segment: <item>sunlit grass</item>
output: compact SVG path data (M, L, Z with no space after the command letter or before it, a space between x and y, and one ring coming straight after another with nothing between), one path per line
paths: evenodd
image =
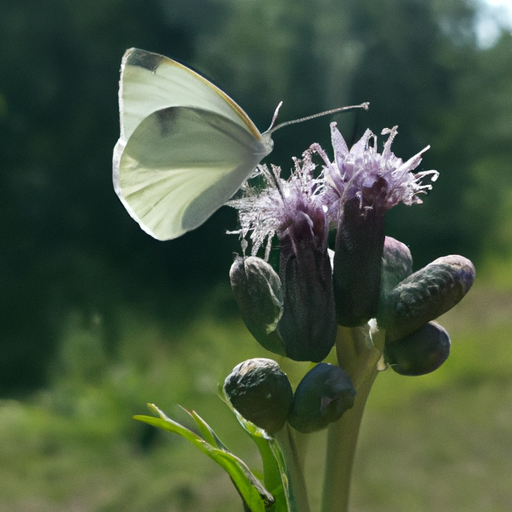
M113 353L104 347L100 321L84 327L79 313L70 317L66 324L50 387L24 402L6 401L0 404L0 510L26 512L67 511L180 512L241 511L241 504L228 478L210 461L181 439L131 420L133 414L146 413L145 403L152 402L180 421L187 421L175 404L197 410L218 432L225 443L253 466L259 466L255 450L217 394L219 384L235 364L246 358L264 354L238 319L221 318L209 304L186 329L174 330L134 311L124 311L120 346ZM452 353L446 364L432 375L416 378L398 376L389 370L379 376L371 394L363 424L354 475L353 511L503 511L512 509L510 485L512 438L512 349L509 339L512 326L512 293L477 286L457 308L440 320L452 335ZM317 510L320 491L322 434L312 441L308 461L311 471L313 510Z

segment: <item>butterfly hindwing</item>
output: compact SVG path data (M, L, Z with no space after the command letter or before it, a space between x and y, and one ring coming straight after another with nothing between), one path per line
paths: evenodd
M157 239L171 239L199 226L235 193L242 183L266 154L266 148L244 129L227 118L211 112L183 107L173 107L155 112L142 121L133 133L125 147L120 162L120 168L124 170L119 176L117 184L131 213L146 231Z

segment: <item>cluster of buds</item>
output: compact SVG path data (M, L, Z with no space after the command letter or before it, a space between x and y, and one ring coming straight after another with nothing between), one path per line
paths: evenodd
M275 361L263 358L254 358L241 363L235 367L225 380L224 393L237 412L270 435L274 435L284 427L286 421L299 432L310 433L323 429L330 423L339 419L345 411L353 406L356 391L349 377L340 367L325 363L318 364L304 376L294 394L286 375Z
M350 150L334 123L330 127L335 158L331 161L317 143L304 153L287 180L282 179L279 167L260 166L254 174L267 185L261 189L245 184L242 197L230 203L239 210L243 256L237 257L230 271L231 285L243 319L250 332L265 349L293 360L319 363L302 380L295 391L273 391L290 385L277 365L255 359L237 366L226 380L225 391L232 404L244 417L272 434L287 421L300 432L310 432L321 429L337 419L352 406L356 389L342 368L323 363L335 345L339 326L358 329L372 321L385 336L383 361L401 375L421 375L435 370L447 359L450 349L450 340L446 331L433 321L460 301L472 285L475 273L472 263L462 256L445 256L413 273L411 252L403 243L384 235L384 213L400 202L409 205L421 202L420 196L432 188L423 182L427 177L434 182L439 174L435 171L411 172L418 167L426 148L405 162L393 154L391 147L397 128L382 131L388 138L380 154L377 149L377 137L368 130ZM276 236L280 249L279 267L277 271L268 262L272 241ZM256 402L269 412L270 426L253 407ZM322 161L324 167L316 177L313 158L316 153ZM334 251L328 247L329 230L336 229ZM273 398L278 394L281 414L277 420ZM251 254L247 257L248 238L252 244ZM263 259L257 255L262 247L266 247ZM267 384L264 375L273 376Z
M418 271L412 273L412 258L409 250L405 245L390 237L386 237L384 248L381 297L377 316L379 327L385 330L385 360L392 369L403 375L422 375L435 371L447 358L450 351L450 338L445 329L433 320L449 310L459 302L469 290L475 277L475 270L472 262L463 256L453 255L439 258Z

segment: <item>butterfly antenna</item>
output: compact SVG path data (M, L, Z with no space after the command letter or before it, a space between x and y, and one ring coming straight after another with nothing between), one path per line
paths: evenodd
M283 104L283 101L281 101L277 106L274 113L271 123L268 129L265 133L270 133L275 130L274 126L278 116L279 112L280 109Z
M274 125L278 115L279 110L283 102L280 102L276 109L273 117L272 122L269 128L265 133L271 134L277 130L290 125L295 124L314 119L320 117L354 109L361 109L368 110L369 108L369 102L365 102L361 104L337 108L326 111L294 120L284 122L275 126Z

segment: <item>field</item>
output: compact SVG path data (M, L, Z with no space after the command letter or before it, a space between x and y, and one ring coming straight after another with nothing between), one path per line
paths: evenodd
M131 420L133 414L146 413L145 403L152 401L174 418L187 420L176 404L198 411L218 432L221 438L236 453L258 469L256 450L217 395L218 385L236 363L263 353L238 319L220 318L209 304L194 323L176 333L161 326L152 319L126 310L122 340L116 355L109 355L102 345L101 318L87 325L78 313L68 319L50 386L27 399L3 401L0 405L0 510L7 512L114 512L151 512L239 511L243 508L228 478L210 461L181 439ZM452 353L446 364L432 375L416 378L402 377L388 370L378 376L365 413L353 479L352 512L512 511L512 369L512 293L478 284L457 308L440 319L452 336ZM308 464L313 511L319 510L323 434L312 439Z

